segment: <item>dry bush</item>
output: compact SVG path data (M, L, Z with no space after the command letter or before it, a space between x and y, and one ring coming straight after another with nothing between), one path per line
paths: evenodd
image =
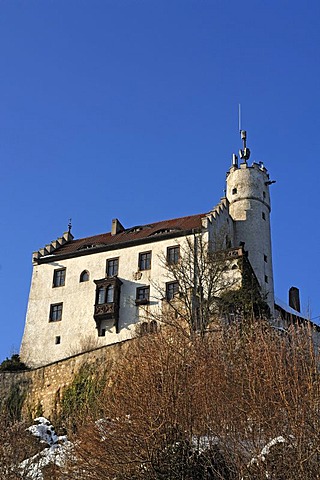
M211 335L187 337L167 329L157 334L145 336L134 341L126 356L114 368L98 401L104 415L101 419L92 418L81 428L76 444L77 463L70 464L64 478L90 479L171 480L285 479L319 479L318 470L320 437L319 420L319 375L310 335L306 329L298 328L283 336L266 324L257 322L249 325L234 326Z
M7 415L0 415L0 480L14 480L22 478L19 464L24 460L31 457L37 453L43 448L34 437L26 432L27 424L21 421L9 421Z

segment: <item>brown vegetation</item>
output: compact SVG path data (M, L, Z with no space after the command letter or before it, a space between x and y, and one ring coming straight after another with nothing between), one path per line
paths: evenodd
M272 479L313 480L319 478L318 472L320 436L319 421L319 378L317 364L309 332L304 329L294 330L283 336L266 324L258 322L248 325L233 326L214 334L193 336L191 340L174 329L143 337L133 344L126 357L113 369L97 402L104 413L100 418L86 418L76 437L76 462L69 464L63 478L140 480L243 479L247 480Z

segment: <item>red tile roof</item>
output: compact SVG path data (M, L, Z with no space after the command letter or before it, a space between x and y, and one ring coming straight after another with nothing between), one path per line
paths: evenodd
M133 243L147 243L151 241L156 241L168 236L174 237L190 232L194 229L199 230L202 224L200 219L206 215L204 213L195 215L168 220L158 222L146 225L132 227L114 235L110 232L80 239L70 241L63 245L52 253L57 256L64 255L69 256L69 255L90 253L99 249L104 250L110 248L110 249L124 246ZM47 257L42 257L43 261Z

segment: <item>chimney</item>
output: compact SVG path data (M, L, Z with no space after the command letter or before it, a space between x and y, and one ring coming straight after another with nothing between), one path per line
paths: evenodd
M117 218L112 220L111 235L115 235L119 233L124 231L125 230L120 221Z
M300 298L299 289L296 287L291 287L289 290L289 306L299 312L300 312Z

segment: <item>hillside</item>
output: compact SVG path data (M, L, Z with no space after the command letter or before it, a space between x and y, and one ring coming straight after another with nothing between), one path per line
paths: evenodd
M80 356L66 361L66 370L73 365L74 369L71 382L60 390L50 417L58 436L67 434L74 448L59 465L52 464L43 468L43 478L72 479L189 479L289 479L318 479L318 447L319 443L318 410L320 387L317 358L307 329L298 327L281 334L266 323L260 321L234 325L204 336L190 335L174 326L121 345L102 350L84 354L82 364L76 371L74 363L80 364ZM33 423L25 417L32 413L22 405L21 418L13 418L9 403L3 402L1 457L2 478L18 478L22 460L34 457L28 444L25 428ZM54 372L54 365L41 370L24 373L50 381L48 371ZM28 405L31 405L31 391L27 391ZM15 443L10 457L10 449L3 447ZM91 354L95 361L88 362ZM41 477L23 476L31 479ZM35 405L39 397L34 396Z

